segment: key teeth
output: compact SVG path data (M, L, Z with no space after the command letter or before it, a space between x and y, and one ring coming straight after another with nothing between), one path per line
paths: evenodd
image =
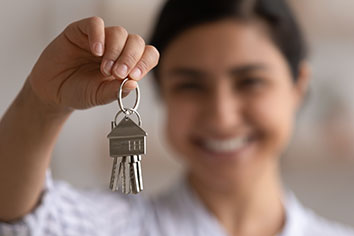
M110 186L109 186L112 191L116 191L116 187L117 185L116 181L117 175L117 159L118 158L114 157L112 169L110 182Z
M122 193L127 194L136 194L142 191L143 187L141 167L141 155L133 155L128 157L123 157L119 163L116 157L114 158L111 177L110 182L110 188L113 192L120 189Z
M129 178L127 178L126 167L127 169L126 164L126 157L123 157L122 160L121 165L122 163L122 176L121 180L122 179L121 183L122 193L127 194L129 194L130 191L131 190L126 187L129 186L129 183L126 182L129 181Z
M115 180L114 191L117 191L119 188L119 183L120 177L122 170L122 168L124 168L123 164L121 161L119 164L118 172L116 173Z

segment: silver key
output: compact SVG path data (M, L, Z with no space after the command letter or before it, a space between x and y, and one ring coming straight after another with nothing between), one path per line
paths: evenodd
M120 184L121 188L121 192L127 194L128 194L132 191L130 191L129 176L127 179L127 174L130 174L128 173L127 172L127 159L126 157L122 157L121 164L120 162L121 171L119 175L121 182ZM117 181L119 181L118 179ZM118 188L117 189L118 191Z
M141 118L137 110L139 104L140 98L139 86L136 87L136 100L133 108L125 108L122 101L122 91L123 86L129 79L127 78L121 83L117 99L120 110L116 115L114 120L112 123L112 130L108 136L109 142L110 155L113 159L113 164L109 187L113 191L117 191L121 185L122 193L132 193L136 194L143 190L142 174L141 169L141 155L146 153L146 138L147 134L141 127ZM132 115L136 115L138 119L138 125L128 117ZM117 119L120 114L124 114L126 116L117 125ZM118 157L122 158L120 162L118 161Z
M141 170L141 166L140 162L141 160L141 156L139 155L133 155L135 156L130 156L129 160L130 178L130 184L131 192L135 194L136 194L143 190L143 185L141 176L142 176Z
M121 171L121 163L119 162L117 157L113 157L113 163L111 175L110 182L110 189L114 191L118 190L118 183L119 175Z
M146 138L147 134L144 130L128 117L124 117L122 121L116 126L114 124L111 132L108 136L110 144L110 156L114 158L110 182L110 189L116 192L121 184L121 191L126 194L132 193L136 194L142 191L143 187L141 167L141 154L146 154ZM118 157L122 157L122 161L118 162Z

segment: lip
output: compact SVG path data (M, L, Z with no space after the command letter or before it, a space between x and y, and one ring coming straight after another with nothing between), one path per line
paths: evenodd
M247 153L251 148L255 142L256 139L253 137L247 137L243 144L238 148L234 150L230 151L218 151L212 150L205 145L205 141L202 139L195 139L193 143L197 148L199 155L201 158L205 158L210 160L221 161L239 161L245 159L246 155L246 151Z

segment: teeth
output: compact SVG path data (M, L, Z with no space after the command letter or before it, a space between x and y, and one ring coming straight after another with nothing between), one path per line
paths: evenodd
M209 150L216 152L231 152L241 148L246 142L247 139L243 137L243 138L238 137L236 138L224 140L220 140L210 139L206 140L205 145Z

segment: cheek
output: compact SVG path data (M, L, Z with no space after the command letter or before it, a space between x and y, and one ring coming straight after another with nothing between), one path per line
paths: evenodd
M188 143L189 139L189 135L193 128L197 120L196 107L191 102L185 101L182 99L169 99L166 101L167 109L167 126L166 128L167 136L171 146L179 153L184 152L186 148L186 144Z
M264 148L272 149L272 154L279 155L286 147L288 143L291 136L294 124L295 111L295 107L293 99L290 93L274 93L269 96L264 98L260 101L254 105L253 114L250 115L254 118L254 122L261 132L262 134Z

